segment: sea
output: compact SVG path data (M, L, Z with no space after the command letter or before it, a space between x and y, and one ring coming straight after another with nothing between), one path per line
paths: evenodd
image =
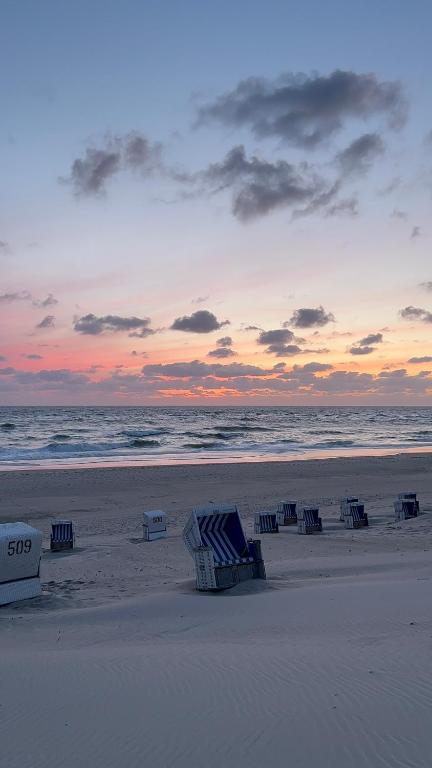
M20 469L85 466L105 466L267 461L360 455L388 454L432 450L432 409L427 407L135 407L0 407L0 469Z

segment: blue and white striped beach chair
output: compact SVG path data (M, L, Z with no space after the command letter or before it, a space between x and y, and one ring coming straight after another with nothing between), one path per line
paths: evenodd
M351 497L346 497L340 500L340 521L344 523L345 515L345 514L348 509L350 504L352 503L359 502L359 501L358 497L349 496Z
M310 506L306 507L300 508L297 514L298 521L297 522L299 534L311 534L317 532L322 532L322 521L319 515L319 508Z
M278 533L279 529L277 519L277 513L274 513L266 511L256 512L254 518L254 534L274 533Z
M345 528L351 529L355 529L369 526L368 516L365 510L364 504L359 502L350 503L345 511L344 521L345 523Z
M50 539L50 547L52 551L59 551L73 549L74 545L74 540L73 521L57 520L52 523L52 527Z
M260 540L246 540L236 505L214 505L194 509L183 531L183 538L186 546L195 561L197 589L201 591L226 589L234 586L241 581L254 578L265 579L265 568L262 558Z
M297 501L283 501L278 504L277 509L277 518L278 524L283 526L297 524Z

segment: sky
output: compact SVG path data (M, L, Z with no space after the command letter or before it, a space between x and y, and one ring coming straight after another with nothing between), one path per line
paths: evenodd
M432 6L429 1L365 0L360 5L340 0L246 0L216 3L132 0L1 0L0 19L0 405L161 404L426 405L432 403L432 223L432 96L430 91Z

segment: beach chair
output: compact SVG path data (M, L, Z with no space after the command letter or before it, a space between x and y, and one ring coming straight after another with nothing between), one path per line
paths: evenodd
M194 508L183 530L184 542L195 563L196 573L196 586L199 591L216 591L230 588L247 579L266 579L265 568L261 552L260 540L246 540L241 523L237 507L233 505L212 505L207 507Z
M399 498L394 502L395 518L396 521L402 521L408 519L417 517L418 513L418 503L416 499L408 498Z
M0 606L16 601L36 597L42 594L40 579L40 564L42 544L42 532L22 522L0 524Z
M143 537L145 541L152 541L158 539L167 537L166 513L160 510L155 510L153 511L148 511L143 513Z
M278 504L277 509L277 519L278 525L284 526L296 524L297 522L297 501L283 501Z
M417 498L417 494L414 492L404 492L398 494L398 500L413 500L415 503L416 516L421 513L420 512L419 502Z
M340 500L340 521L344 523L345 516L345 512L348 508L350 504L355 502L359 502L359 499L356 497L351 497L346 497Z
M365 511L365 504L358 502L351 502L345 510L344 520L346 529L355 529L369 526L368 516Z
M254 518L254 534L273 533L278 533L279 530L277 518L277 513L274 513L266 511L263 511L255 513Z
M72 521L58 520L52 522L50 540L50 549L55 552L73 549L74 545L74 534Z
M300 508L297 513L297 525L299 534L311 534L317 532L322 532L322 521L319 515L319 508L310 506Z

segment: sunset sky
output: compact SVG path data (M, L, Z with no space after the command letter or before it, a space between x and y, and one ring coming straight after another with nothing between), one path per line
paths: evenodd
M431 2L306 0L240 0L236 2L105 0L2 0L0 7L0 169L0 404L323 404L429 404L432 397L432 99L430 86L432 9Z

